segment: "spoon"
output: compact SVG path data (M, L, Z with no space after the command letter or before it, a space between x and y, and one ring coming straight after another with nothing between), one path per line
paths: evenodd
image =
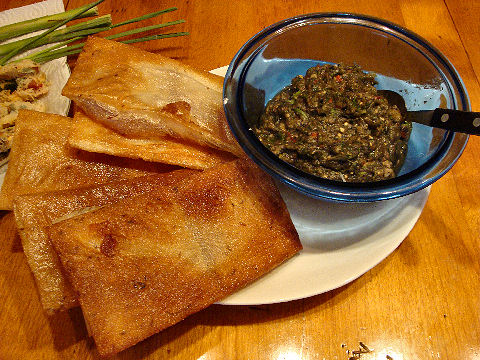
M390 90L378 90L378 94L386 98L389 104L397 106L404 118L409 121L423 124L432 127L439 128L456 132L460 132L472 135L480 135L480 112L471 112L441 108L437 108L433 110L407 111L404 99L400 94Z

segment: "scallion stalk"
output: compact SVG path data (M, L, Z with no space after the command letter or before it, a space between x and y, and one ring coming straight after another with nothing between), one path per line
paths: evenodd
M81 43L65 46L75 41L85 38L89 35L108 30L121 26L148 19L178 9L173 7L148 14L147 14L112 25L110 15L105 16L68 27L64 29L52 31L51 30L36 37L19 41L8 47L11 44L0 45L0 55L7 53L0 61L0 65L3 65L6 58L11 56L14 51L20 47L22 52L31 48L51 43L56 43L58 44L34 53L17 60L29 59L41 64L57 58L80 53L85 43ZM104 37L111 40L140 33L178 24L186 22L183 20L177 20L169 22L143 27L122 32ZM176 32L178 33L161 34L120 41L123 43L133 43L187 35L187 32ZM94 5L99 3L104 0L100 0L92 4Z
M68 46L57 50L49 51L44 52L35 56L27 57L34 61L40 64L59 58L66 56L77 54L81 52L84 45L84 43L80 43L72 46ZM119 42L126 44L130 44L139 42L143 42L162 39L167 38L189 35L189 32L176 32L178 33L161 34L132 39L120 41Z
M6 25L0 27L0 42L36 31L49 28L69 18L79 9L89 7L85 5L79 8L66 11L61 13L45 16L12 24ZM77 18L82 18L96 16L98 15L98 8L94 6L76 17Z
M126 44L130 44L139 42L143 42L162 39L189 35L189 33L187 32L179 32L175 33L161 34L154 35L138 38L120 41L119 42Z
M62 48L67 45L75 41L82 39L81 37L76 37L78 38L74 38L58 43L53 46L34 53L17 60L15 60L16 62L27 59L34 61L35 58L39 58L43 56L48 53L60 48Z
M119 23L112 25L112 29L113 28L129 24L131 23L140 21L155 17L159 15L177 10L177 8L175 7L171 7L173 8L170 8L151 13L143 15L139 17L133 18Z
M98 0L93 3L88 5L85 7L78 8L68 17L58 23L37 37L30 38L29 41L22 46L11 51L0 59L0 65L4 65L12 58L23 51L28 47L36 47L32 45L36 44L44 37L73 19L77 18L77 17L86 12L90 9L104 1L105 0Z
M37 46L41 46L52 43L61 42L72 38L86 36L111 29L111 15L109 14L73 25L63 29L58 29L47 35L42 37L36 45L30 45L23 48L25 51ZM22 47L32 39L28 38L29 39L24 39L5 44L0 45L0 56L7 54L17 48Z
M185 22L185 20L181 19L182 20L178 20L170 22L159 24L149 26L130 30L107 36L104 38L107 39L112 40L117 38L137 34L137 33L149 31L169 26L171 26Z

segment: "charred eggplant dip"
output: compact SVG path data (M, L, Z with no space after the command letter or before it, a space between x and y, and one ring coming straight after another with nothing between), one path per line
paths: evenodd
M377 94L375 74L365 72L358 66L334 65L326 64L313 67L307 70L305 76L301 75L294 77L290 84L269 101L259 120L252 128L262 144L283 160L301 170L326 179L347 182L365 182L385 180L396 176L406 157L408 140L411 132L411 123L405 121L396 106L391 106L386 99Z

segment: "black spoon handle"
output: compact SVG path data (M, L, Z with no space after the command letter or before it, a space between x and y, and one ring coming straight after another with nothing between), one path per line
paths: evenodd
M431 122L431 126L437 127L457 132L461 132L473 135L480 135L480 112L466 112L458 110L446 109L438 108L433 111Z

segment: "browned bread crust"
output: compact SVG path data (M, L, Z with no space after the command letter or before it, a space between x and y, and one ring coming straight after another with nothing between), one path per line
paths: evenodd
M235 158L232 154L172 137L167 135L162 138L158 137L150 139L134 138L125 136L91 119L80 110L75 113L72 129L68 141L70 146L86 151L107 154L117 156L182 166L183 167L195 169L205 169L226 161L230 161Z

